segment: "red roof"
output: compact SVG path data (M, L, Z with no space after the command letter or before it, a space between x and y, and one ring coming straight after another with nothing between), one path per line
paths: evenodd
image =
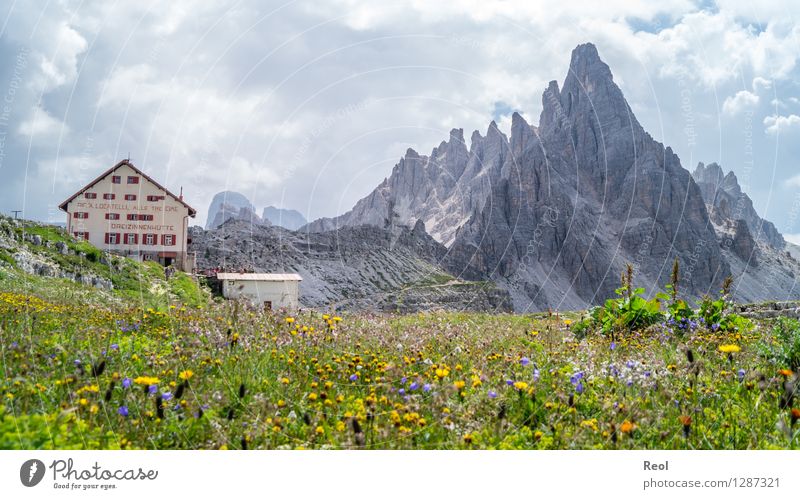
M189 211L189 216L194 217L196 214L196 210L190 206L179 197L175 195L152 178L143 172L127 159L121 161L100 175L95 179L58 206L62 211L67 211L67 205L74 199L122 166L127 166L163 191L168 195L186 207Z

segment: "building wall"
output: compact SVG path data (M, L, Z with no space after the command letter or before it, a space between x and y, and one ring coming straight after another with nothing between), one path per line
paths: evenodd
M119 254L139 259L154 260L164 264L170 261L183 270L191 271L194 261L186 255L189 209L127 165L122 165L71 201L67 206L69 232L77 237L88 233L88 240L97 247ZM119 234L119 243L106 239L106 234ZM128 184L128 177L139 177L138 183ZM121 182L116 185L111 179L119 175ZM148 196L164 197L155 201L148 200ZM171 236L174 244L170 244L163 236ZM114 199L103 199L106 194L114 195ZM97 195L94 199L87 198L87 194ZM135 200L128 200L125 196L135 196ZM118 219L110 219L106 216L118 216ZM147 235L153 235L151 245ZM130 221L129 216L138 218Z
M261 281L243 280L239 281L231 280L225 280L223 283L223 297L230 299L244 298L248 300L256 306L264 306L265 302L271 302L272 309L276 310L281 308L296 309L299 307L299 281Z

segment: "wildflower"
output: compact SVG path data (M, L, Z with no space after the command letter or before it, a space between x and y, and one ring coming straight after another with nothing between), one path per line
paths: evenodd
M409 387L410 390L413 391L419 388L419 383L415 381L414 383L413 381Z
M435 370L435 374L437 378L441 379L445 377L449 374L449 369L445 367L446 368L438 368Z
M610 345L610 350L614 351L616 347L616 343L612 341Z
M489 390L488 393L488 397L492 399L496 398L497 397L497 393L495 391L491 390Z
M291 324L295 322L295 319L292 317L287 317L285 320L285 321L287 324Z
M576 393L580 394L583 393L584 389L584 387L582 383L582 381L579 381L575 387L575 389Z
M533 378L535 382L539 380L540 376L540 372L538 368L533 370Z
M131 378L127 377L123 379L122 384L123 388L130 388L132 384L132 382Z
M789 369L782 369L777 372L785 377L788 377L793 375L793 371Z
M353 373L349 378L350 381L354 382L358 380L358 374Z
M791 411L791 425L794 426L794 425L800 417L800 409L796 408L792 408Z
M468 444L472 444L473 440L473 436L470 434L465 434L463 438L465 443Z
M321 426L317 426L315 430L315 433L318 435L323 435L325 432L324 428Z
M192 378L194 374L192 370L185 370L181 372L180 372L178 376L180 377L178 378L184 381L187 381Z
M528 388L528 384L526 382L520 381L518 381L513 384L514 388L520 391L524 390Z
M739 381L741 381L744 379L746 371L745 370L740 368L737 373L737 378L738 376Z
M129 415L129 411L127 406L123 405L118 408L118 414L124 417L126 417Z
M454 382L454 387L458 390L460 391L461 390L465 387L465 382L461 380L457 380L459 381Z
M164 392L161 396L164 401L167 401L173 398L173 397L172 393L168 392Z
M679 421L680 421L683 427L683 433L685 438L688 438L689 435L692 422L692 418L691 417L686 415L683 415L679 417Z
M427 382L423 387L423 391L426 392L430 392L432 388L431 384L427 384Z
M635 426L634 425L631 421L627 420L625 420L620 426L620 431L625 434L627 434L631 433Z
M158 386L154 384L148 387L148 393L151 394L151 395L156 393L158 389Z
M720 345L719 347L719 351L730 354L731 353L736 353L740 351L741 349L738 345L732 344L727 344L725 345Z
M530 359L526 357L522 357L520 361L520 362L522 366L526 366L530 363Z
M159 379L157 377L143 376L139 376L133 380L134 384L145 386L156 385L159 383Z

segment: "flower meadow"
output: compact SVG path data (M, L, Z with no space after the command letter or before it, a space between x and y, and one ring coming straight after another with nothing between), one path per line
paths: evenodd
M433 312L410 315L326 314L320 312L270 313L251 309L240 303L211 300L196 308L174 300L156 308L131 305L122 300L78 298L71 292L40 292L33 288L0 292L0 336L3 376L0 386L0 448L11 449L725 449L794 448L798 443L800 404L795 398L797 360L792 342L800 343L800 326L787 319L760 321L727 329L692 320L690 325L668 320L609 336L586 328L578 314L493 315L473 313Z

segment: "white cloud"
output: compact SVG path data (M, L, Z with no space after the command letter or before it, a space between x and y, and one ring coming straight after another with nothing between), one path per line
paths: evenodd
M759 96L746 90L741 90L734 95L726 98L722 107L724 113L731 115L737 114L746 109L755 107L759 102Z
M800 116L793 114L787 116L777 115L768 116L764 118L763 123L766 127L765 131L769 134L777 134L783 132L800 125Z
M759 92L762 90L767 90L772 88L772 84L771 80L758 76L753 79L752 84L753 88L755 92Z
M783 234L784 239L789 242L796 245L800 245L800 234Z
M788 187L796 188L800 188L800 174L799 174L792 177L785 181L785 185Z
M60 133L69 131L65 124L52 116L45 110L38 106L33 109L33 110L28 118L20 123L17 132L21 135L35 139L41 139L50 138Z

